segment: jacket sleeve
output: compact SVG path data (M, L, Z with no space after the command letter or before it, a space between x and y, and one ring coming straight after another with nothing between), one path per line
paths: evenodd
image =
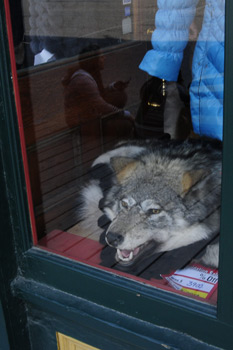
M147 52L142 61L139 68L145 71L152 76L153 76L170 81L176 81L178 77L181 64L183 57L183 51L187 44L189 36L189 28L194 18L198 0L157 0L158 10L155 19L155 29L152 35L151 44L152 42L152 49Z

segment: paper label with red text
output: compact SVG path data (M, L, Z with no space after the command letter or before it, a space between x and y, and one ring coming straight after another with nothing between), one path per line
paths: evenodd
M218 270L205 267L197 264L194 264L180 270L176 270L176 271L168 275L161 275L162 278L167 281L169 285L173 287L174 289L178 290L198 296L205 299L208 299L216 289L218 284Z

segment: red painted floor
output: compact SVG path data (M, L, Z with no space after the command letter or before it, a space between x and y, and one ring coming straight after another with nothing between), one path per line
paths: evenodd
M117 274L146 284L171 292L194 298L198 300L205 301L211 304L217 304L217 288L213 293L208 300L206 300L197 296L194 296L184 292L175 290L175 289L169 286L167 282L161 279L159 280L154 279L148 280L129 274L119 271L113 269L115 268L105 267L100 265L101 260L100 257L100 253L104 246L97 241L89 238L85 238L68 232L64 232L60 230L54 230L46 236L39 241L38 247L46 250L80 262L85 263L92 266L97 267L103 270L113 272Z

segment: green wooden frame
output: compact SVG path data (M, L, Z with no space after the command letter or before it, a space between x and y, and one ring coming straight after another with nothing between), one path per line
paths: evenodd
M230 150L233 150L233 140L232 136L233 124L233 106L232 102L233 82L233 68L232 64L233 52L233 24L230 18L233 13L233 4L230 0L226 0L226 30L225 34L226 38L225 53L225 71L224 78L225 82L224 89L225 93L224 100L224 130L223 169L222 192L221 232L220 239L220 262L219 275L220 277L218 303L218 317L219 319L232 325L233 321L233 300L232 295L233 287L232 270L233 272L232 250L231 248L233 243L232 226L233 191L232 177L233 171L233 158Z
M164 327L187 334L204 342L226 349L232 349L233 339L233 261L232 257L233 237L232 231L233 225L233 182L231 178L233 173L233 140L232 136L233 124L233 105L232 101L233 87L233 20L233 1L226 0L226 48L225 71L225 101L223 169L221 230L219 291L217 308L188 298L162 291L116 275L84 265L56 255L43 251L32 246L32 238L26 191L15 104L11 76L11 71L6 30L4 5L2 0L0 4L1 15L0 20L0 29L3 34L0 45L0 79L1 87L0 91L1 111L0 125L1 143L5 146L1 148L1 160L5 177L4 177L7 200L13 227L12 233L17 251L17 257L14 286L16 293L27 302L43 305L45 297L42 292L28 289L29 280L34 287L37 283L57 289L58 293L69 293L72 298L82 298L89 306L97 304L93 317L102 321L108 318L102 314L105 307L106 316L114 311L121 313L120 319L127 329L128 316L132 317L138 333L146 334L146 323L144 329L142 320L154 327ZM6 234L10 231L6 228ZM54 301L57 295L53 295ZM81 306L77 306L77 311Z

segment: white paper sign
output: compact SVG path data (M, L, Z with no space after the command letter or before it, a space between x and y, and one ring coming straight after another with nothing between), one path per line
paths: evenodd
M218 284L218 270L214 269L207 268L197 264L192 265L187 267L181 270L177 270L173 273L168 275L161 275L163 279L167 281L169 285L171 285L174 289L182 291L196 295L203 298L208 299L211 295L216 289Z

